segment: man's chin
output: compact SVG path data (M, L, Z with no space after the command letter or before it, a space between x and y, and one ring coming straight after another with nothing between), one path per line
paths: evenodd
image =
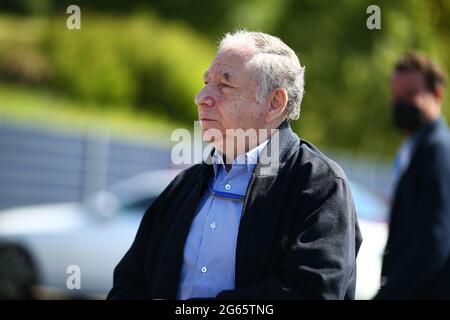
M212 142L220 140L224 139L223 138L223 133L219 128L213 127L208 127L202 126L202 133L203 141L208 142Z
M202 138L204 142L212 143L216 144L217 143L222 143L223 139L221 136L216 136L207 134L203 134Z

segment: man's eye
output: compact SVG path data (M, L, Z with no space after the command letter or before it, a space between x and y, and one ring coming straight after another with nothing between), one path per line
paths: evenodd
M233 87L227 84L223 83L221 83L221 86L224 87L229 88L233 88Z

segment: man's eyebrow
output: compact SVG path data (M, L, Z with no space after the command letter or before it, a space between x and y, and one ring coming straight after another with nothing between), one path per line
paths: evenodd
M227 81L231 81L232 77L231 76L228 72L225 72L221 74L221 77L225 79ZM207 79L209 75L209 71L208 70L204 72L203 79L205 80Z

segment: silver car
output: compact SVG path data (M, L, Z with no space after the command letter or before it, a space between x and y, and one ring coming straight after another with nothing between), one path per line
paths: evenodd
M176 175L180 171L172 170L162 170L137 175L114 185L106 191L99 192L83 203L71 203L53 204L16 208L0 212L0 298L30 298L37 295L38 298L93 297L104 298L107 292L112 286L112 276L114 267L132 243L144 211ZM80 270L80 288L74 287L67 283L73 273Z
M115 266L131 245L144 212L150 204L180 171L174 170L160 170L137 175L114 185L106 191L99 192L84 203L71 203L53 204L16 208L0 212L0 298L95 298L104 299L112 286L112 274ZM360 225L364 240L358 258L357 299L370 299L376 292L378 287L382 253L386 239L387 228L386 217L387 205L372 193L358 184L352 182L351 187L358 213Z

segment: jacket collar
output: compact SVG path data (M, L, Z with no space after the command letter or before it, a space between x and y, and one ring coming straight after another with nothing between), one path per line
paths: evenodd
M421 128L415 133L415 140L417 141L422 140L422 139L430 134L435 131L440 130L446 127L446 123L444 119L440 116L438 119L425 125Z
M423 141L427 140L429 136L433 134L434 132L442 130L446 128L446 124L445 120L441 117L438 118L438 119L432 122L426 124L419 129L412 135L410 139L413 139L413 143L412 158L413 159L415 154L418 152Z
M262 176L272 176L277 175L279 171L286 163L290 157L296 150L295 146L299 144L300 141L298 137L292 130L288 121L286 119L277 129L277 130L271 137L267 145L262 152L259 160L255 169L255 175Z

